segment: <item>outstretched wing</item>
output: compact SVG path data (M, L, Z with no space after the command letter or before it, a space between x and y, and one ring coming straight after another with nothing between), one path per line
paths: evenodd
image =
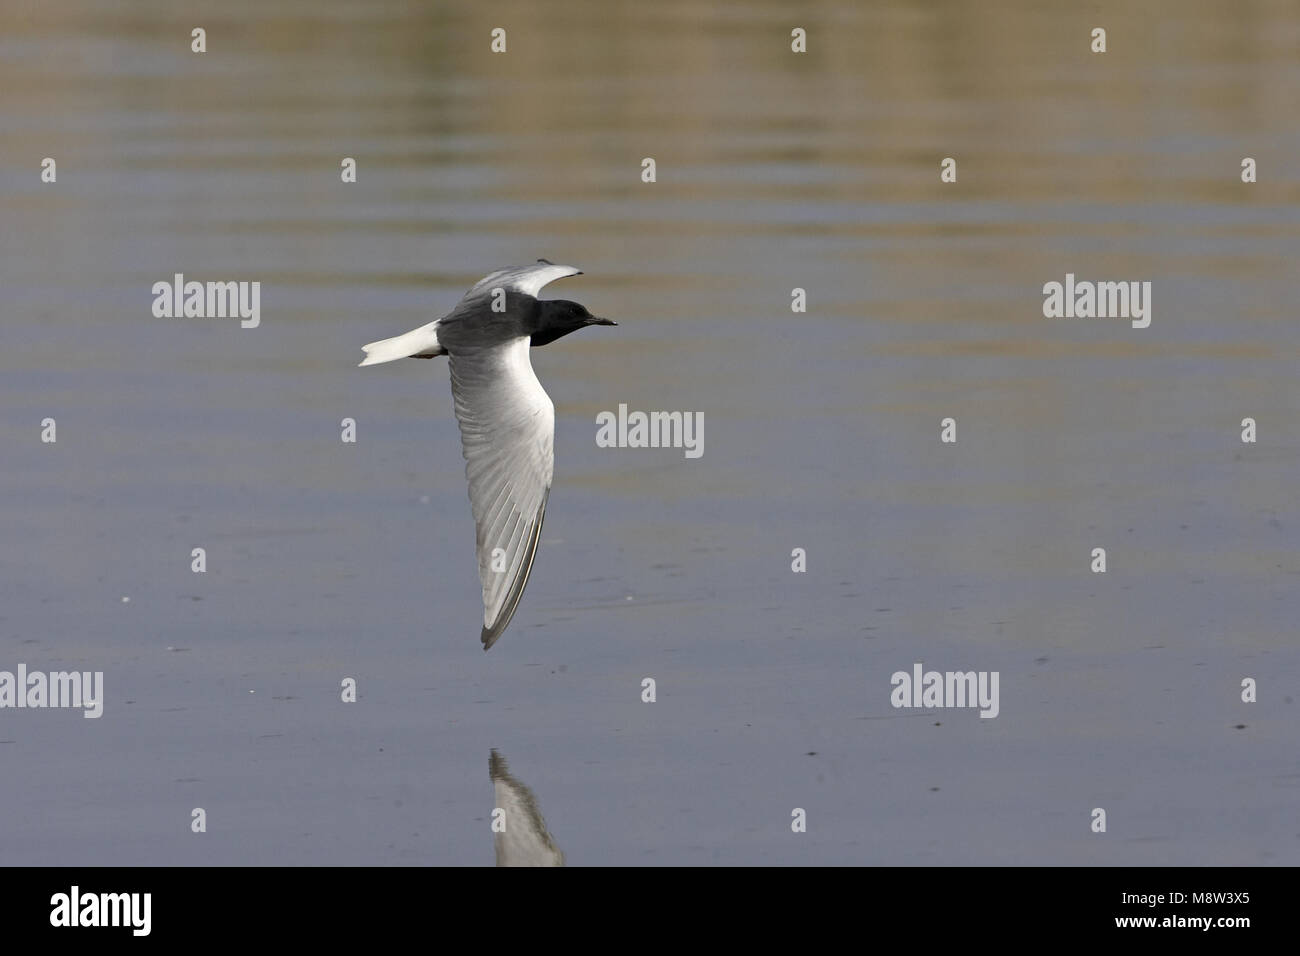
M496 271L483 278L471 288L467 294L467 298L496 287L536 297L544 286L560 278L582 274L581 270L571 266L553 264L544 259L540 259L533 265L510 268Z
M481 637L485 650L495 642L513 617L529 576L537 548L553 474L554 406L533 372L529 358L530 339L524 335L500 346L456 351L449 358L454 405L461 432L471 504L476 527L477 551L484 606L484 624Z

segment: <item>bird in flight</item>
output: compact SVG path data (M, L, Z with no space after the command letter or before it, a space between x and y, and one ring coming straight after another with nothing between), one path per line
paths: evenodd
M477 541L477 553L484 608L481 640L486 651L501 636L515 613L534 562L553 474L554 405L533 372L528 351L589 325L617 325L611 320L591 315L583 305L567 300L538 300L537 295L548 282L582 273L579 269L539 259L536 264L492 272L474 285L448 315L407 333L363 346L363 367L409 357L425 359L448 355L455 412L459 425Z

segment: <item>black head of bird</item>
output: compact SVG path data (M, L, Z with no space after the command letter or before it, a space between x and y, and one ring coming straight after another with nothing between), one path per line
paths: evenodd
M536 347L545 345L565 335L591 325L618 325L614 321L593 315L581 304L567 300L539 300L534 326L531 336L531 346Z

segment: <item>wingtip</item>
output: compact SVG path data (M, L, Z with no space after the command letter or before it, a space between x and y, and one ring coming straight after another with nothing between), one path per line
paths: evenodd
M537 264L554 265L556 264L550 260L543 258L537 258ZM573 275L585 275L584 271L575 267L570 266L567 268L575 268Z

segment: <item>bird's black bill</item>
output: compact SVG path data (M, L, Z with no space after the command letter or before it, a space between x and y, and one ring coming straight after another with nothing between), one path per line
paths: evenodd
M594 317L594 315L591 319L589 324L594 324L610 326L617 326L618 323L608 318Z

